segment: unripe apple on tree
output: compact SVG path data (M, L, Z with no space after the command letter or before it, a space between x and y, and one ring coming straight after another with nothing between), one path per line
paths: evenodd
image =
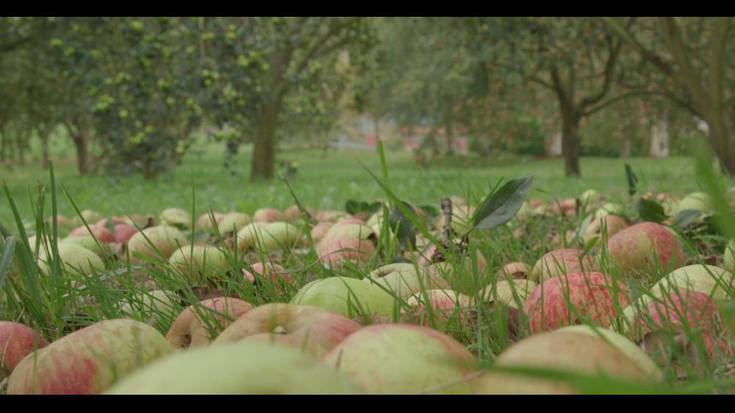
M643 383L650 383L656 381L633 360L613 345L599 337L579 332L557 331L534 334L514 344L501 353L495 360L495 366L506 368L528 368L545 369L592 376L603 375L615 379ZM495 371L486 373L471 382L475 394L572 394L579 393L580 389L574 387L571 383L558 379L549 379L527 374Z
M447 335L425 327L405 324L378 324L362 328L349 336L324 356L323 362L333 367L351 379L360 390L372 394L381 393L402 394L435 393L471 393L471 388L458 383L466 379L476 369L476 359L463 345ZM452 385L450 389L443 387Z
M395 298L379 287L355 278L341 277L331 277L313 281L303 286L292 298L291 304L309 305L325 309L350 318L356 315L375 315L383 317L390 317L393 313L394 305L398 305Z
M127 248L132 262L142 262L144 258L159 258L168 259L174 251L190 242L184 234L176 228L171 226L161 225L147 228L135 234L128 242Z
M239 212L231 212L224 215L218 224L218 229L221 234L225 234L229 232L237 233L241 229L247 225L252 223L253 219L247 214Z
M317 307L278 303L271 303L254 308L242 316L225 329L212 343L212 345L242 341L261 341L298 348L315 356L320 357L333 348L349 335L360 329L361 325L354 321L338 314Z
M528 279L537 282L542 282L547 279L570 273L591 272L599 270L599 263L597 259L581 250L568 248L554 250L542 256L535 264L530 274Z
M41 348L45 347L47 343L40 334L30 327L20 323L9 321L0 321L0 382L9 376L25 356Z
M684 264L686 258L678 237L670 228L653 222L642 222L623 229L610 238L607 245L609 254L612 259L626 274L643 277L653 277L658 269L668 272Z
M224 277L228 269L228 265L226 257L220 250L213 246L205 245L185 245L173 252L168 261L169 265L186 278L186 280L196 285L203 286L216 279Z
M256 211L253 215L253 221L256 222L272 223L273 222L283 222L288 221L284 213L274 208L263 208Z
M233 297L217 297L203 300L199 303L188 307L179 314L166 335L166 339L175 350L181 350L191 347L205 346L209 343L222 331L241 316L251 310L253 306L249 303Z
M627 286L607 275L597 272L575 273L548 279L538 286L528 297L524 305L524 310L528 316L531 333L553 330L566 325L571 325L577 322L590 320L600 326L607 327L629 303Z
M182 230L186 229L190 229L192 225L192 218L190 214L185 210L178 208L169 208L162 211L159 217L161 224L170 226L175 227Z
M62 337L43 348L26 356L16 367L8 381L7 394L100 394L126 375L158 358L171 353L172 349L161 334L153 328L141 322L127 319L115 319L101 321Z
M315 359L302 351L284 346L274 346L267 343L253 342L240 342L195 349L175 354L136 372L123 380L108 391L107 394L347 394L357 392L345 376Z

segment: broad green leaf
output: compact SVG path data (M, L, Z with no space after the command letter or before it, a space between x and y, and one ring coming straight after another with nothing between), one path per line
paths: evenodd
M488 196L476 211L472 219L473 229L491 229L504 224L511 220L520 209L531 187L533 179L532 177L524 177L526 178L515 179L507 182L499 189Z

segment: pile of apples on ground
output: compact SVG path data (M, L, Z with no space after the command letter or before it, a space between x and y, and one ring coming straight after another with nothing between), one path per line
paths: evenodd
M191 285L202 287L201 302L184 308L166 331L158 331L156 315L179 308L176 293L157 288L155 280L147 280L147 304L154 309L152 320L110 319L87 325L49 343L33 328L13 321L0 321L0 375L7 394L266 393L574 393L582 391L571 382L481 367L476 351L451 333L438 327L455 320L476 334L483 321L476 316L478 307L493 306L506 309L511 343L495 356L491 367L556 369L594 376L599 375L642 386L665 381L666 347L677 342L685 350L712 359L734 355L730 332L724 327L717 303L732 292L733 247L716 259L717 266L688 262L681 237L669 226L651 222L632 223L622 216L622 206L604 201L594 190L581 195L584 208L572 200L551 204L529 199L510 223L511 228L531 219L587 213L589 218L579 233L580 248L551 249L533 265L511 261L495 272L488 268L485 257L494 252L478 250L475 259L466 256L456 265L434 259L438 246L419 235L416 245L423 254L406 253L407 261L369 269L377 254L376 241L383 225L383 212L356 217L340 211L309 211L307 216L296 205L283 212L268 207L250 215L240 212L203 214L194 225L187 211L169 208L161 213L157 225L151 217L102 218L87 210L80 215L91 225L80 225L57 245L64 273L104 273L103 256L113 254L126 264L143 268L163 263ZM318 258L317 264L334 272L369 274L361 279L340 275L300 282L277 261L285 252L311 251L312 246ZM224 278L282 292L294 287L290 302L273 302L255 306L239 297L218 295L212 281ZM465 294L452 287L456 270L488 276L479 292ZM474 209L459 197L454 197L452 227L460 234ZM668 208L709 209L707 195L694 194L668 204ZM48 242L30 237L29 246L40 245L36 257L42 274L50 274ZM236 252L245 258L247 268L234 275L226 255ZM634 296L626 279L652 284L650 295ZM218 235L199 237L193 247L187 230ZM441 215L435 225L438 240L443 227ZM129 304L121 306L121 314L134 314ZM58 216L59 227L76 225ZM653 283L653 276L663 270L668 275ZM590 252L580 247L598 238ZM307 217L315 225L304 226ZM364 317L355 317L355 307Z

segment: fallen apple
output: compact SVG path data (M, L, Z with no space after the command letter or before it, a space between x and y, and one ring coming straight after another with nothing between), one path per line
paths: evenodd
M46 341L42 338L40 334L30 327L20 323L8 321L0 321L0 382L8 377L25 356L47 345Z
M448 289L449 285L445 279L412 264L406 263L395 263L383 266L371 272L363 281L373 283L383 287L390 293L401 298L407 298L422 291L434 289Z
M231 212L224 215L221 220L218 224L218 229L221 234L225 234L231 232L237 233L241 229L247 225L252 223L253 219L247 214L238 212Z
M184 276L187 281L199 286L205 286L218 278L223 278L228 270L228 265L226 257L220 250L213 246L205 245L187 245L178 249L171 254L168 263L173 268L179 273Z
M218 212L207 212L199 216L195 224L195 228L197 231L204 232L213 231L215 227L218 227L220 222L224 219L225 214Z
M166 335L166 339L174 349L181 350L191 347L205 346L209 343L222 331L238 318L252 309L252 305L240 299L229 297L217 297L203 300L199 303L188 307L179 314Z
M180 229L190 229L192 225L192 218L190 214L186 211L182 209L178 208L169 208L162 211L159 217L161 224L179 228Z
M196 349L175 354L130 375L109 390L106 394L323 394L356 393L355 389L344 376L319 362L311 356L296 349L257 342L240 342Z
M268 223L286 221L287 219L284 213L274 208L263 208L256 211L253 215L253 222L261 222Z
M212 343L212 345L242 341L264 341L299 348L317 357L321 357L348 336L361 328L360 324L343 316L317 307L277 303L271 303L254 308L242 316L225 329Z
M103 271L105 268L104 264L100 257L88 249L76 244L60 242L57 246L62 270L68 272L75 274L85 274L90 275L94 273ZM48 275L51 271L50 266L53 259L53 254L48 253L42 248L39 252L39 257L38 264L43 274Z
M643 277L652 277L656 274L657 270L670 271L684 264L686 258L678 237L672 230L663 225L651 222L643 222L628 227L613 235L608 241L607 249L612 260L619 265L626 274Z
M324 356L323 362L334 367L351 379L363 391L371 394L380 393L403 394L447 392L444 386L452 385L450 393L471 393L471 387L454 384L462 381L475 370L476 364L474 356L461 344L452 338L429 328L405 324L378 324L365 327L351 334Z
M513 262L506 264L497 272L496 277L498 279L508 278L515 279L524 279L528 278L532 270L530 266L522 262Z
M128 242L127 246L127 250L133 262L142 262L146 259L152 259L159 258L168 259L174 251L185 245L189 244L187 237L179 230L171 226L162 225L148 228L133 235Z
M535 264L529 276L529 279L536 282L542 282L547 279L571 273L588 272L599 271L599 263L596 258L578 249L558 249L547 253L540 258Z
M292 298L291 304L309 305L321 308L349 317L357 315L376 315L384 317L392 316L396 299L379 287L355 278L341 277L330 277L313 281L303 286Z
M627 285L597 271L589 273L575 273L548 279L535 288L528 297L524 305L524 309L529 318L530 329L531 333L556 329L562 326L574 324L583 321L590 321L602 327L607 327L629 303Z
M117 381L133 371L172 351L170 346L159 332L144 323L127 319L115 319L101 321L56 340L47 346L26 356L16 367L8 381L7 394L98 394L104 392Z

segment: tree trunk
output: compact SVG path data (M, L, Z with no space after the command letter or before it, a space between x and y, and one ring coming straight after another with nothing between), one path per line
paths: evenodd
M24 165L25 163L25 149L24 142L25 144L25 139L28 135L24 132L25 133L19 133L15 136L17 136L16 141L17 153L19 165Z
M42 168L48 171L50 162L50 156L49 141L50 133L46 129L40 128L38 131L40 140L41 138L42 156Z
M665 109L660 112L654 121L651 130L651 136L650 155L655 158L669 157L669 145L670 137L668 131L668 110Z
M251 166L251 181L256 181L262 179L269 180L273 178L275 166L275 145L276 131L278 122L279 108L276 103L269 103L264 106L256 136L255 135L253 155Z
M723 168L731 174L735 174L735 140L722 113L705 113L711 146L719 159Z
M581 177L581 172L579 162L580 143L579 134L580 117L571 109L567 108L562 110L562 151L565 161L565 176L570 176Z
M445 122L445 136L447 148L447 154L451 156L454 152L453 143L454 145L454 132L452 122L449 120Z
M88 172L88 140L86 134L82 132L72 135L72 138L75 146L77 157L78 174L82 175L86 175Z

